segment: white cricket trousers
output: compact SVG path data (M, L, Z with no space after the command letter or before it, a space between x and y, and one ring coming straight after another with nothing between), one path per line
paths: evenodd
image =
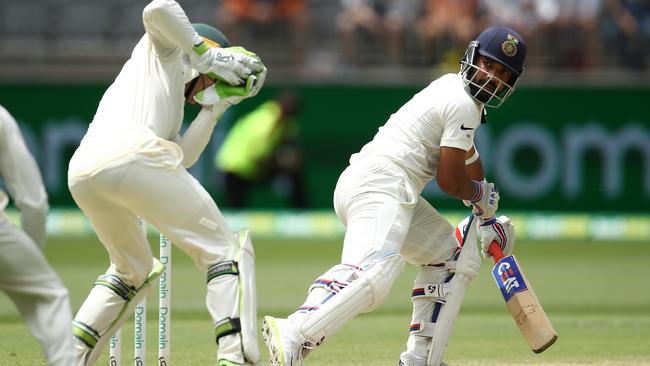
M352 162L340 176L334 194L334 206L337 215L346 228L340 265L336 265L325 273L310 287L309 294L303 305L289 317L309 340L317 343L330 336L353 317L360 313L371 311L381 305L403 265L402 261L383 261L390 256L400 255L410 263L420 266L445 262L451 258L458 245L453 233L454 229L428 202L418 195L404 170L387 159L377 158L366 158ZM333 296L353 288L350 281L358 281L366 273L382 277L362 281L366 283L374 282L385 284L370 289L366 287L342 298ZM339 320L334 327L318 320L330 317L338 312L335 316ZM339 290L323 283L344 284L345 289ZM379 270L360 272L357 268L368 268L380 265ZM327 301L336 301L337 297L342 302L335 307L328 306Z
M138 131L128 130L117 136L96 133L87 135L71 160L68 173L69 188L75 201L91 222L100 240L110 255L111 265L107 273L115 274L128 283L138 286L145 280L152 266L152 254L149 244L136 219L141 217L156 228L193 259L197 267L205 273L210 266L228 258L237 247L236 236L228 229L223 216L206 190L181 166L182 151L178 145L157 137L149 130Z
M69 366L73 364L72 319L68 293L61 280L47 261L38 245L23 231L11 223L2 211L0 217L0 289L7 294L14 303L26 322L30 332L39 342L44 353L48 366Z
M367 261L399 253L410 263L416 265L423 265L439 263L450 259L458 245L454 235L454 227L445 219L422 197L415 191L406 172L395 164L385 158L366 158L354 161L340 176L334 194L334 205L337 216L346 227L341 263L358 265Z

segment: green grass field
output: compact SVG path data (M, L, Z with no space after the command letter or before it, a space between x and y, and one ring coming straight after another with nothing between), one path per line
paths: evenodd
M451 365L650 365L650 243L587 242L518 242L516 254L559 334L557 343L541 355L535 355L528 348L509 315L489 273L491 265L485 261L480 275L471 286L455 327L446 358ZM396 282L385 305L375 312L359 316L329 340L306 360L306 365L395 365L408 335L411 281L416 271L411 265ZM285 316L301 304L311 281L339 260L340 241L254 240L257 256L259 318L266 314ZM185 255L175 249L173 254L172 301L172 365L214 365L215 351L210 319L204 305L205 281ZM95 238L52 238L47 248L47 255L70 289L73 309L77 309L90 289L94 280L108 265L105 253ZM29 334L17 312L6 296L0 294L0 365L45 365L38 344ZM148 362L153 365L156 357L157 298L155 293L149 297ZM125 358L133 354L131 320L123 333ZM264 364L268 364L266 350L260 341ZM98 364L107 365L107 357L103 356Z

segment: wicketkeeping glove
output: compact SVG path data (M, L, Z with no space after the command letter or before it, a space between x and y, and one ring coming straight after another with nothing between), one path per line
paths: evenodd
M203 43L199 46L195 47L191 53L183 55L183 60L189 65L200 73L205 74L217 80L223 81L231 85L244 85L249 76L259 73L265 70L260 58L255 54L240 47L219 48L209 47Z
M483 258L488 259L492 257L489 251L490 244L496 240L505 256L512 254L515 243L515 230L514 226L511 222L510 218L502 215L497 218L493 217L490 219L481 223L479 227L479 231L481 239L482 254Z
M194 100L203 107L211 107L217 104L227 105L228 106L237 104L247 98L252 97L258 81L257 77L255 75L248 77L245 86L234 86L218 81L216 83L201 91L194 96Z
M252 58L254 58L260 61L261 69L260 71L255 71L253 74L257 79L253 85L249 97L256 96L261 89L264 84L266 77L267 72L267 68L262 64L258 56L252 52L249 51L242 47L235 46L228 48L236 52L240 52Z

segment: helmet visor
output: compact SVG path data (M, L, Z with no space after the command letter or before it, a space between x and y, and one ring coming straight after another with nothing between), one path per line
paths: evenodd
M518 78L515 76L512 84L499 78L487 70L465 60L461 60L461 65L462 75L466 89L471 96L488 107L495 108L499 107L513 92Z

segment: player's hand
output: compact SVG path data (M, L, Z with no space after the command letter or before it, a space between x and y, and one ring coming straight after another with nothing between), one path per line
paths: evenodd
M263 65L262 64L263 70L253 75L257 78L257 79L255 84L254 84L252 88L250 97L256 96L261 89L265 82L267 72L267 68Z
M490 219L482 222L479 227L479 231L481 239L482 254L483 258L488 259L492 257L489 251L490 244L494 241L498 243L505 257L506 256L512 254L515 243L515 230L514 226L511 222L510 218L502 215L497 218L493 217Z
M473 181L476 191L474 198L470 200L464 200L465 206L473 206L473 214L481 219L486 220L493 218L498 207L499 195L498 190L495 185L484 180L480 182L476 181Z
M219 48L207 47L201 55L195 51L184 55L185 62L200 73L208 75L216 80L220 80L232 85L237 86L244 85L251 75L257 74L265 70L260 58L255 54L240 47Z
M218 81L212 85L196 94L193 99L199 104L205 108L210 108L217 104L220 104L227 107L240 103L243 100L252 96L257 82L257 77L254 75L248 77L246 84L242 86L234 86Z
M236 47L230 47L229 49L235 52L243 53L243 54L255 59L259 61L262 69L258 71L254 71L253 75L257 78L256 82L252 86L251 92L249 96L250 97L256 96L261 89L264 84L266 77L267 72L267 68L262 64L260 58L254 53L249 51L242 47L234 46Z

